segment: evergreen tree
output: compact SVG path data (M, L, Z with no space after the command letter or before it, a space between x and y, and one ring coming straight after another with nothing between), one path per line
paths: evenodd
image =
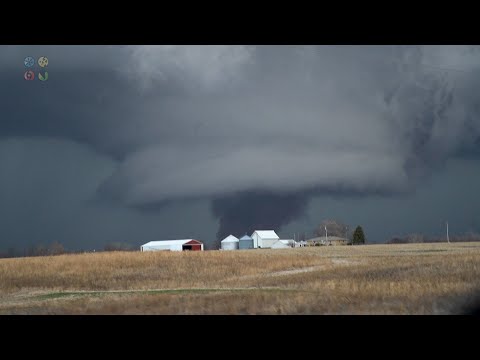
M361 226L357 226L357 227L354 232L353 237L352 244L355 245L361 244L365 244L365 236L363 230Z

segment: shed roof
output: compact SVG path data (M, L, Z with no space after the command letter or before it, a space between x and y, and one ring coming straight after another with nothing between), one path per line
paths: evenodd
M236 237L232 235L227 236L225 239L224 238L221 242L221 243L234 242L239 242L239 239Z
M274 230L255 230L253 234L252 235L256 233L258 234L258 236L264 239L279 239L279 237L275 232Z
M239 239L242 240L246 240L244 241L248 240L251 241L253 240L250 236L246 235L245 235L241 238Z

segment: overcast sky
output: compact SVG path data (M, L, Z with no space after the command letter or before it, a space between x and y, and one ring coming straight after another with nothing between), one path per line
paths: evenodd
M70 249L101 249L107 242L119 241L137 245L151 240L177 238L197 238L209 244L228 233L240 236L258 227L273 227L282 237L291 238L294 232L310 232L322 219L337 218L352 226L363 225L368 240L381 243L393 237L419 231L431 235L442 234L445 220L449 220L452 232L480 231L480 49L473 46L0 46L0 249L59 241ZM48 81L25 81L24 57L48 56Z

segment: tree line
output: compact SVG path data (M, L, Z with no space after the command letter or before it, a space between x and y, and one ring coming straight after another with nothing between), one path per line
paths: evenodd
M41 256L52 256L66 254L82 253L87 252L83 249L77 250L68 250L59 242L55 241L47 245L41 244L28 246L22 249L11 247L6 250L0 250L0 258L32 257ZM102 249L88 250L88 252L105 251L133 251L138 250L138 247L134 247L132 244L121 242L109 242Z
M419 243L430 243L445 242L447 241L446 236L427 236L423 234L415 233L404 236L396 236L386 241L387 244L396 244ZM462 235L449 235L449 242L480 242L480 234L473 232L468 232Z

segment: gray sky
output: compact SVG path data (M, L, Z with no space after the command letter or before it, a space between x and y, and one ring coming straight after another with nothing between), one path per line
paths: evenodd
M324 218L337 218L353 226L361 223L370 241L382 242L394 236L415 232L439 234L448 218L453 232L480 231L480 200L476 184L480 184L480 50L472 46L0 46L0 103L2 107L0 130L0 249L60 241L69 248L100 249L108 242L119 241L137 244L156 239L193 237L211 243L222 234L245 232L259 226L276 227L282 236L291 237L293 232L310 231ZM24 81L24 57L49 57L49 81Z

